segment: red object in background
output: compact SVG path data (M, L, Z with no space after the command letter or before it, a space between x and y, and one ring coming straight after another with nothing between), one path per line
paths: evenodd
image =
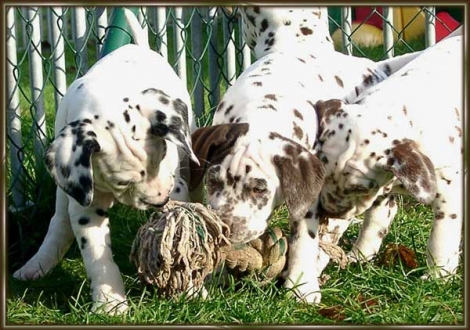
M383 15L382 11L382 7L376 7L376 11L366 20L367 17L374 11L373 7L362 6L358 6L353 8L353 15L354 19L352 20L359 22L364 22L368 24L372 25L380 29L383 29L383 20L381 16L379 15Z
M436 38L436 42L440 41L452 32L458 27L460 26L460 23L453 18L449 13L445 12L440 12L436 14L435 26Z

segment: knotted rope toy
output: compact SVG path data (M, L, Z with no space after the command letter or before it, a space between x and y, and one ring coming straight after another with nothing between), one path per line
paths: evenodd
M148 221L140 227L133 242L129 259L135 264L141 282L155 287L158 294L168 297L178 297L184 292L196 292L201 289L207 276L222 266L235 277L242 277L250 274L255 275L260 284L268 283L280 275L286 263L287 239L279 227L270 228L258 238L244 244L231 244L229 240L230 228L216 214L211 208L198 203L190 203L171 201L165 205L162 212L154 212Z

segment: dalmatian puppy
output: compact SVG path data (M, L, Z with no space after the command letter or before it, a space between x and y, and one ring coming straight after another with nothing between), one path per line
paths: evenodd
M241 11L248 42L260 58L241 74L233 86L228 89L215 111L212 126L201 128L192 134L193 149L201 165L191 164L190 193L194 201L203 201L204 175L207 188L207 202L231 228L233 242L246 242L259 236L266 230L272 212L278 207L286 203L290 216L291 234L285 285L294 290L300 300L313 303L321 301L315 263L307 260L316 260L318 253L318 228L310 225L314 219L319 194L324 178L324 167L315 154L314 147L318 131L318 120L314 105L317 101L332 98L356 98L361 90L385 78L400 65L400 60L378 63L368 60L344 55L334 51L327 29L328 23L325 8L298 8L294 9L278 8L242 7ZM410 57L401 63L409 61Z
M126 15L133 34L139 45L130 44L121 47L101 59L82 77L72 83L59 106L55 123L55 139L47 150L45 158L48 170L57 184L55 215L51 220L47 234L38 252L21 268L14 273L14 277L21 280L34 280L50 272L65 254L75 238L79 246L91 286L93 305L92 310L98 312L119 313L125 311L127 307L125 291L120 272L112 257L108 211L115 201L143 210L161 207L171 198L183 200L188 199L187 186L180 176L180 163L189 162L188 157L198 162L192 151L190 136L195 127L189 94L185 86L162 56L149 48L147 36L132 12L126 10Z
M463 119L462 115L463 97L463 45L462 36L454 35L425 50L417 57L387 79L370 88L359 96L353 105L340 100L319 101L316 105L320 120L320 131L317 148L317 154L327 168L324 186L320 194L319 212L328 225L328 218L339 218L346 219L364 213L364 221L357 240L349 254L351 261L363 261L372 259L376 255L397 211L396 194L410 194L419 202L433 206L434 218L427 248L428 273L422 277L439 278L454 274L458 266L463 217ZM328 258L321 254L316 265L319 272L326 266ZM335 235L339 238L347 226L337 226Z

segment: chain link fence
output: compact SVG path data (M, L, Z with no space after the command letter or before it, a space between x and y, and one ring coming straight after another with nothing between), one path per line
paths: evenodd
M28 223L39 216L50 217L52 212L55 188L43 165L44 150L53 136L53 123L57 106L71 82L84 74L98 59L102 50L107 30L112 26L113 7L6 7L7 39L6 89L7 101L7 151L6 160L8 218ZM226 89L235 81L237 76L252 63L253 59L249 49L244 41L239 17L236 8L218 7L160 7L154 6L138 8L138 18L150 35L151 47L164 56L187 85L200 126L210 123L212 112ZM436 7L404 7L400 8L382 7L371 7L366 11L351 7L329 7L330 29L338 51L357 56L367 56L376 60L424 48L435 43L438 35L454 29L455 21L462 21L463 6L459 7L448 7L445 13L454 12L450 19L447 15L440 15Z

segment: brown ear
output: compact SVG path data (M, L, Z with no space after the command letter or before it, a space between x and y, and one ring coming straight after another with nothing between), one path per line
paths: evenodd
M325 176L325 168L323 163L314 155L298 144L292 141L284 147L285 155L276 155L273 160L279 171L280 180L286 204L291 218L296 219L304 217L310 207L317 199L322 188Z
M190 162L190 166L191 176L189 190L193 190L197 188L203 179L206 169L211 165L219 164L230 151L238 138L239 137L246 134L249 129L249 124L245 123L234 123L232 124L223 124L200 128L195 131L192 135L192 147L195 154L199 161L199 165L194 162Z
M388 157L387 163L383 169L390 171L400 180L403 185L419 202L427 204L431 203L436 198L437 186L434 165L430 159L420 151L416 142L405 138L404 140L395 144Z

